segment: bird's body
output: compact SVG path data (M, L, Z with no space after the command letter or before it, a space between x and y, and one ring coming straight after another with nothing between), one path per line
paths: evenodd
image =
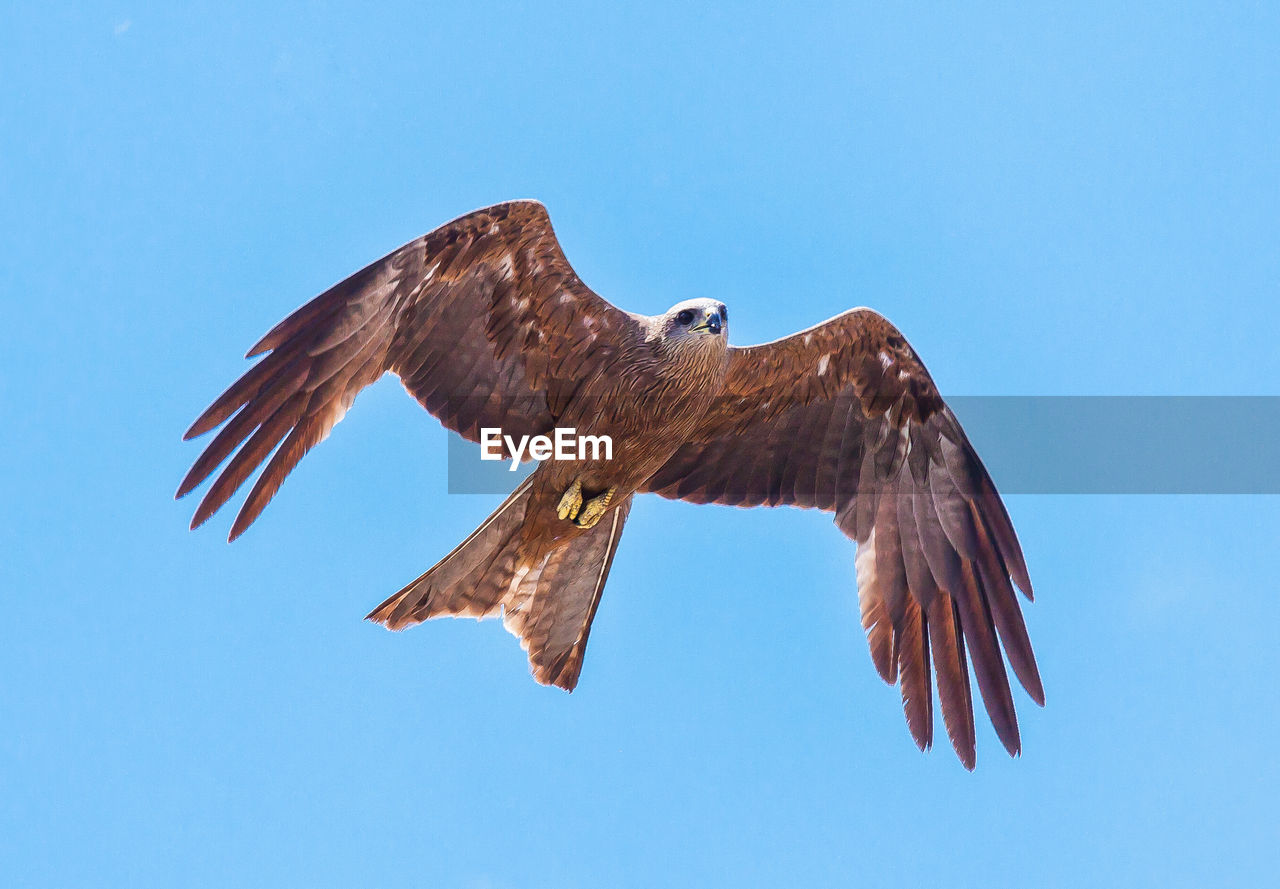
M633 496L693 433L721 392L727 368L727 343L721 319L725 307L711 300L691 300L655 317L631 316L636 323L623 329L616 372L583 379L564 405L557 424L585 435L607 438L613 443L612 453L580 461L545 460L478 535L373 611L369 617L395 630L441 614L493 615L500 609L507 624L529 649L536 679L571 689L576 685L586 635ZM559 611L557 597L537 592L546 587L542 571L566 562L583 578L596 579L587 610ZM715 322L704 331L687 330L707 317ZM681 313L692 313L690 322L677 324Z
M580 461L546 460L460 546L369 614L394 630L440 615L497 616L521 640L538 681L572 690L577 683L590 627L634 496L648 491L697 503L800 506L831 511L839 528L858 543L857 572L862 615L875 666L886 681L899 682L910 731L923 749L933 741L932 672L953 746L967 767L973 767L975 739L966 647L996 732L1012 754L1019 749L1018 729L999 645L1034 700L1044 697L1012 583L1031 596L1023 555L994 486L912 348L882 316L859 308L774 343L742 348L727 345L727 307L716 299L688 300L655 317L622 312L586 288L563 257L543 205L525 200L470 213L395 251L335 286L281 322L249 354L270 353L213 403L188 431L189 437L223 426L179 487L184 496L231 457L196 511L193 527L210 517L261 462L268 461L232 527L233 539L255 519L297 461L339 421L359 391L389 370L442 423L472 441L494 426L513 436L546 435L561 427L612 440L612 453Z
M727 339L723 334L693 335L676 344L661 336L664 316L638 318L636 328L625 332L624 356L612 366L617 371L586 382L568 403L557 426L573 428L589 435L609 436L615 449L611 459L580 462L545 461L534 474L543 476L534 487L572 483L573 476L581 476L584 488L597 492L616 486L621 494L634 493L688 438L722 390L727 363ZM678 312L685 306L712 307L716 303L709 300L684 303L674 309Z

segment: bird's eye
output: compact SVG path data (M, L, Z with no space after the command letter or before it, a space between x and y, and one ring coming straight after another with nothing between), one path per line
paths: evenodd
M676 317L677 322L682 325L689 325L693 320L694 314L692 310L686 309L678 313Z

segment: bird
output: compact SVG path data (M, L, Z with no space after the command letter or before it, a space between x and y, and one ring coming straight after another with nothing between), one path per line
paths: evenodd
M396 631L438 616L498 617L521 642L537 682L572 691L578 683L588 638L633 500L646 493L697 504L807 507L832 513L836 527L855 543L854 580L873 666L885 683L898 686L909 732L921 751L933 745L935 684L945 730L964 768L976 766L976 736L970 665L993 729L1010 756L1021 755L1020 734L1005 660L1031 699L1043 707L1045 693L1015 588L1031 601L1034 595L1023 551L992 479L914 349L884 315L858 307L794 334L761 345L729 346L729 309L721 299L691 298L654 317L623 311L592 291L571 268L541 202L519 199L470 212L406 244L321 293L269 330L245 355L259 360L193 421L185 440L218 430L182 480L176 497L188 495L222 467L193 514L192 530L208 520L262 466L231 527L230 541L248 529L301 458L340 422L360 391L390 371L428 412L464 439L478 443L485 428L519 439L568 427L612 440L612 454L541 462L475 531L434 566L376 607L367 618Z

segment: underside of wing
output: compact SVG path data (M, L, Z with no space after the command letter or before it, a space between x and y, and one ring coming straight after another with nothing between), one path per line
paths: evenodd
M448 428L475 442L482 426L496 426L514 437L550 430L564 401L583 376L599 371L635 331L632 318L591 291L573 272L556 239L545 208L537 202L518 201L473 212L403 246L329 289L276 325L248 352L248 358L267 353L196 420L185 435L189 439L222 426L180 485L177 496L189 494L230 458L195 512L193 529L219 510L258 467L266 463L230 530L233 540L258 516L298 461L343 417L360 391L390 370L399 375L407 390Z
M856 568L862 617L876 670L887 682L899 684L910 732L923 750L933 739L932 673L949 738L966 768L975 766L975 745L969 658L989 716L1002 743L1012 755L1020 752L1020 738L1004 657L1032 699L1043 704L1043 689L1013 584L1031 598L1031 584L1012 524L990 477L914 351L888 321L870 310L858 309L775 343L733 350L725 391L696 434L644 486L668 498L743 506L792 505L833 511L837 526L858 544Z

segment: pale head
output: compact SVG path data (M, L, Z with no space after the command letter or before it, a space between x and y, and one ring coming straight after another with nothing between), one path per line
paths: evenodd
M714 299L701 298L682 301L673 306L658 319L663 339L674 343L703 342L719 341L722 345L727 339L727 309L724 303Z

